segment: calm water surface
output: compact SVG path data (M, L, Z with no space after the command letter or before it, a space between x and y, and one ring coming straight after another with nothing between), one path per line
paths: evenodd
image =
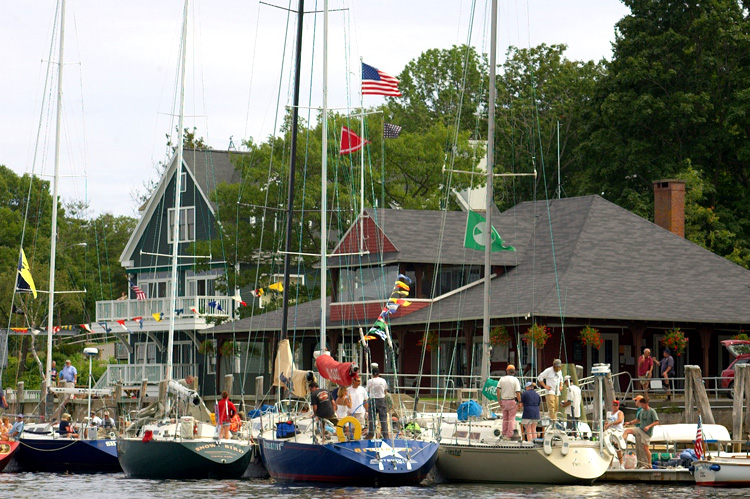
M261 498L290 497L332 499L359 498L458 498L468 499L501 498L507 499L524 498L628 498L648 499L681 498L745 498L750 496L750 489L729 489L699 488L691 486L668 486L604 484L591 486L496 485L444 484L415 487L384 488L322 487L277 484L270 480L223 480L165 481L130 479L121 474L71 475L40 473L0 473L0 498L16 499L21 498L37 499L48 498L84 499L95 498L118 499L165 498Z

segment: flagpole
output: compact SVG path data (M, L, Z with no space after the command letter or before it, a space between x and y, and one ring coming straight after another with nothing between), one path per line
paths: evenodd
M324 26L323 49L323 102L322 145L321 186L321 276L320 278L321 288L320 294L321 302L321 318L320 347L321 353L326 347L327 319L326 315L327 311L326 299L327 295L327 176L327 103L328 81L328 60L327 55L328 33L328 0L324 0Z
M53 191L52 195L50 263L49 278L48 318L47 339L46 378L46 389L50 388L52 364L52 357L54 310L55 276L57 231L58 187L60 152L63 85L62 84L63 78L65 11L66 1L62 0L60 14L60 35L57 99L57 112L55 138L54 169ZM45 417L47 412L47 407L45 407Z
M364 184L364 150L365 146L364 123L365 112L364 110L362 86L362 70L363 58L360 56L360 74L361 80L360 89L361 111L361 131L360 129L362 143L361 150L361 168L360 183L361 181L360 190L361 203L360 218L360 241L359 250L362 251L364 246L364 223L363 219L364 213L364 191L365 193Z

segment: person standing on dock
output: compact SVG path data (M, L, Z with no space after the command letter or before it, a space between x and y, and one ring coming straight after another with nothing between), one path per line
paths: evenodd
M622 434L624 431L624 413L620 408L620 404L618 400L613 400L610 414L604 428L605 430L611 429L617 432L617 434ZM620 466L621 468L623 464L623 450L618 448L617 453Z
M65 366L60 372L60 376L63 387L74 388L77 381L77 370L72 364L70 360L65 360Z
M642 355L638 358L637 375L641 379L640 383L644 393L648 393L650 385L650 380L653 376L654 359L651 355L651 349L645 348Z
M516 424L515 419L517 411L521 398L521 388L519 380L515 376L515 365L509 364L506 368L506 376L502 377L497 386L496 395L502 409L502 429L503 437L509 440L513 438Z
M626 424L636 424L636 427L628 429L623 433L623 438L627 439L627 435L634 434L636 439L636 446L643 450L646 461L644 462L639 461L639 468L651 469L651 464L652 456L649 448L651 438L653 434L653 427L659 424L659 420L658 415L654 409L649 407L649 399L645 396L637 402L641 410L637 415L636 419L630 421Z
M561 363L561 359L554 359L552 366L546 369L539 375L538 379L540 386L546 390L546 400L549 417L552 422L557 421L557 415L559 408L559 396L562 390L563 380Z
M666 400L670 401L671 397L670 382L670 378L674 378L674 360L669 349L665 349L663 352L663 358L660 364L661 375L666 392Z

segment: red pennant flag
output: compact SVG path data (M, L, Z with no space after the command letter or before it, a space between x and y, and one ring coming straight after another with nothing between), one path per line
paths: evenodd
M90 333L92 332L88 324L80 324L80 327L86 331Z
M349 154L360 150L365 144L369 144L371 141L364 140L346 127L342 127L342 133L339 155Z

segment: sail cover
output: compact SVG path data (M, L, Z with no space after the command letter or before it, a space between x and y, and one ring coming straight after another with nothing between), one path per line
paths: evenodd
M352 384L352 379L359 369L353 362L341 363L336 361L327 353L323 353L316 358L316 365L322 377L341 386L348 386Z
M274 371L273 386L287 388L294 395L300 397L305 397L309 392L308 385L310 372L297 370L294 363L290 343L288 339L283 339L279 343Z

